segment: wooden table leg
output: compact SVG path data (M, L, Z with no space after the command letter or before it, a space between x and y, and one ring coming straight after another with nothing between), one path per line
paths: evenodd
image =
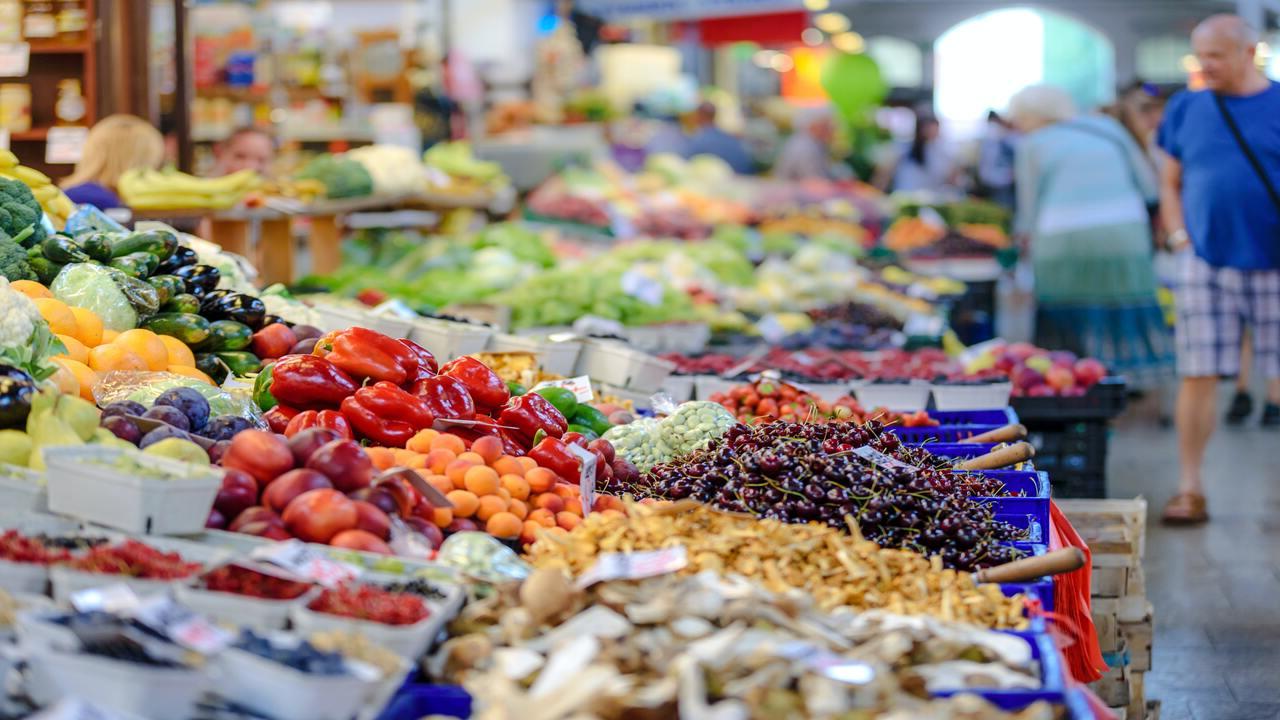
M241 219L215 219L210 220L210 240L220 246L223 250L241 255L250 259L251 247L250 221Z
M261 220L260 255L260 277L264 286L276 283L290 283L294 280L295 266L295 247L292 234L291 221L287 218Z
M319 275L328 274L337 270L341 263L341 252L340 248L341 234L337 216L331 215L311 216L311 230L308 241L311 257L312 266L311 273Z

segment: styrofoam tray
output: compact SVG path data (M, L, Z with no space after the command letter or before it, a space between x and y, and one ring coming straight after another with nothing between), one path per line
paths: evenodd
M600 382L623 387L642 392L654 392L661 388L662 384L675 368L674 363L632 349L623 344L612 341L590 340L584 342L574 375L587 375Z
M408 337L433 353L441 364L454 358L484 351L488 345L494 333L494 329L486 325L452 322L435 318L418 318L413 321Z
M381 679L380 675L355 674L334 676L308 674L236 648L229 648L217 656L215 663L218 680L215 691L229 700L277 720L349 720L362 705ZM365 670L374 670L366 665Z
M71 596L80 591L122 583L140 597L171 591L177 581L146 579L113 574L91 573L60 566L50 568L50 581L53 599L58 603L64 605L69 603Z
M80 653L65 652L46 645L25 645L32 675L28 687L38 704L48 705L68 696L77 697L93 704L151 720L186 720L193 716L196 703L210 683L208 674L198 669L158 668Z
M548 373L566 376L575 375L574 371L584 344L576 339L562 342L554 341L544 336L519 335L500 333L492 336L489 341L488 350L492 352L527 352L536 354L540 368Z
M48 510L48 500L45 474L25 468L5 464L0 470L0 506L9 510L43 512Z
M663 382L661 390L669 395L677 403L681 403L693 399L694 395L694 377L686 375L671 375Z
M140 451L105 447L85 446L50 448L47 452L49 503L51 511L131 532L149 534L188 534L202 531L215 497L221 485L221 472L214 468L145 454ZM131 475L114 468L109 464L127 454L133 461L190 479L162 480Z
M853 392L861 406L868 410L883 407L896 412L913 412L925 409L928 403L930 392L930 385L921 383L868 383L855 385Z
M376 314L369 310L341 305L324 305L316 307L316 313L323 318L321 329L328 331L346 329L350 327L363 327L396 338L408 338L413 326L413 320L387 314Z
M932 384L932 394L934 406L937 410L948 411L981 410L1008 406L1012 390L1011 382L972 385Z
M0 559L0 588L11 593L47 594L49 581L49 566L35 563L21 563Z
M734 387L745 383L745 381L727 379L717 375L693 375L695 391L694 397L699 400L709 400L712 395L718 393L726 393Z
M666 347L666 333L663 326L638 326L626 328L626 335L629 345L636 350L648 353L654 353L663 352Z
M852 394L848 383L835 382L837 383L803 383L804 387L814 395L826 402L833 403Z
M711 338L711 329L708 323L689 322L691 323L673 323L661 326L663 333L663 347L665 352L676 352L688 355L700 353L705 350Z
M354 618L333 615L312 611L305 605L299 605L290 609L294 631L308 637L311 633L335 630L353 630L409 660L415 660L426 652L449 618L445 613L433 611L425 619L413 625L395 626Z
M294 600L280 600L264 599L198 587L196 580L190 583L177 584L174 589L178 602L218 623L240 627L247 627L257 631L270 631L284 629L288 623L292 607L309 601L315 591L308 591Z

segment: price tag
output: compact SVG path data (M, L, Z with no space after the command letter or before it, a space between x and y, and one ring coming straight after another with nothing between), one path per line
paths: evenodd
M252 559L273 564L286 570L301 578L329 587L334 587L359 576L360 570L354 566L333 560L299 540L287 540L256 548L249 553Z
M945 328L943 320L940 316L917 313L911 313L905 322L903 331L907 336L926 337L935 337L940 336Z
M589 375L584 375L566 379L542 382L532 387L532 391L547 387L558 387L567 389L573 392L579 403L592 402L594 396Z
M647 304L655 306L662 304L664 289L661 282L635 270L627 270L621 277L620 281L622 289L625 293Z
M603 553L598 555L596 564L581 575L578 580L578 587L585 588L599 582L621 579L642 579L679 571L687 565L687 551L684 545L652 551L625 553Z
M914 466L902 462L890 456L880 452L869 446L863 446L852 449L854 454L879 466L890 469L906 469L914 471L918 469Z
M231 634L212 624L205 618L178 604L168 595L148 599L135 611L134 618L153 630L185 648L207 655L217 653L229 645L233 639Z
M46 143L45 162L49 164L76 164L81 158L84 144L87 138L88 127L54 127L49 129Z
M73 593L69 598L72 607L81 612L100 611L112 613L129 613L139 606L139 598L128 586L122 583L116 583L99 588L91 588Z
M0 77L23 77L27 75L29 70L30 44L23 42L18 43L8 43L0 44Z
M594 453L583 449L575 445L566 443L567 449L582 461L579 481L583 516L586 517L590 512L596 498L596 472L597 458Z

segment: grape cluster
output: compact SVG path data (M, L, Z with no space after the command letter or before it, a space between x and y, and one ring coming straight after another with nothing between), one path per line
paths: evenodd
M647 478L655 496L671 499L693 498L731 512L742 512L791 523L820 522L836 528L846 528L846 516L856 521L863 535L885 547L903 548L940 556L946 566L967 571L1015 560L1018 551L1000 542L1019 539L1022 530L995 520L989 503L978 502L974 497L1008 494L1000 483L984 477L953 472L924 451L903 447L897 438L874 421L862 425L777 422L753 427L736 426L704 450L652 469ZM862 457L855 449L868 447L898 462Z

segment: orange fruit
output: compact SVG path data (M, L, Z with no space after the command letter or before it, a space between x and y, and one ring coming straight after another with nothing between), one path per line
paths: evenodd
M503 447L502 442L499 438L491 436L484 436L476 439L472 444L471 452L478 454L482 459L485 464L492 464L501 457L503 456Z
M541 508L537 508L529 511L527 517L529 521L536 522L545 527L551 527L555 525L555 515L549 510Z
M48 381L52 382L54 386L60 394L73 395L80 395L81 391L80 384L72 371L66 366L61 363L74 362L66 359L54 358L54 361L57 366L53 374L49 376Z
M508 508L507 502L500 497L495 495L487 495L479 498L479 506L475 513L475 517L481 521L486 521L497 513L506 512Z
M194 354L186 344L176 338L170 336L160 335L159 338L165 347L168 359L168 365L178 365L191 367L195 367L195 361Z
M73 306L69 307L76 320L78 331L77 339L89 347L95 347L103 343L104 327L101 318L93 311L83 307Z
M446 476L451 480L454 485L455 489L465 489L465 476L468 470L476 465L475 464L460 458L448 464L445 471Z
M458 454L458 460L464 460L474 465L487 465L485 459L477 453L469 451L465 451Z
M428 453L431 449L431 443L440 433L430 428L419 431L406 442L406 449L421 453Z
M426 477L426 481L442 494L447 494L455 489L452 483L447 476L437 474L433 474Z
M537 540L538 533L546 528L536 521L528 520L524 520L520 540L526 545L531 544Z
M548 469L534 466L536 467L527 471L524 478L528 483L532 492L537 493L548 492L555 484L558 478L554 472Z
M446 449L452 451L457 455L466 451L466 446L461 437L447 433L441 433L429 443L432 450L439 449Z
M528 498L531 491L530 485L526 479L518 475L510 474L500 476L502 487L508 491L513 499L520 500L524 500Z
M59 358L57 360L61 366L70 372L76 380L80 397L91 402L96 402L92 390L99 380L98 374L85 363L73 359Z
M151 370L163 370L170 364L168 351L164 343L157 334L149 330L139 328L125 331L119 334L112 343L131 351L141 358Z
M565 530L571 530L578 526L581 521L581 517L573 514L566 511L557 513L556 518L557 525Z
M534 468L538 467L537 462L529 457L521 456L515 459L524 467L526 473Z
M439 475L445 472L449 464L456 460L457 456L452 450L442 449L432 449L427 454L427 467L435 474Z
M511 474L523 477L526 471L516 457L505 455L490 464L500 476Z
M75 315L68 305L57 299L41 297L33 300L40 314L49 324L51 332L61 335L77 336L79 331Z
M491 535L501 538L517 538L523 530L523 523L517 516L509 512L497 512L488 518L484 530Z
M438 527L443 529L449 526L453 520L453 510L449 508L433 508L433 517L432 522Z
M125 347L113 343L102 345L92 348L89 352L89 366L94 370L100 373L115 371L143 371L148 370L147 361Z
M602 511L601 510L599 514L606 517L625 517L625 513L620 510L610 508Z
M471 492L464 490L454 490L446 494L446 498L453 504L452 512L456 517L470 517L476 513L480 506L480 500Z
M84 344L74 337L67 335L57 335L58 339L63 342L67 349L65 356L81 363L87 363L89 350Z
M167 372L182 376L200 380L211 385L216 385L208 375L194 367L183 365L177 365L171 364L166 369Z
M499 477L494 470L483 465L478 465L468 468L464 475L464 487L478 496L494 495L500 487Z
M566 512L580 517L584 517L584 514L581 501L579 500L565 500L565 509L561 512Z
M523 521L527 516L529 511L527 506L523 501L513 499L509 503L508 511Z
M46 287L38 282L27 280L17 280L11 282L10 285L14 290L26 296L31 299L46 298L54 298L53 293Z
M537 508L546 510L554 514L564 510L566 504L564 499L552 493L542 493L533 499L533 506Z

